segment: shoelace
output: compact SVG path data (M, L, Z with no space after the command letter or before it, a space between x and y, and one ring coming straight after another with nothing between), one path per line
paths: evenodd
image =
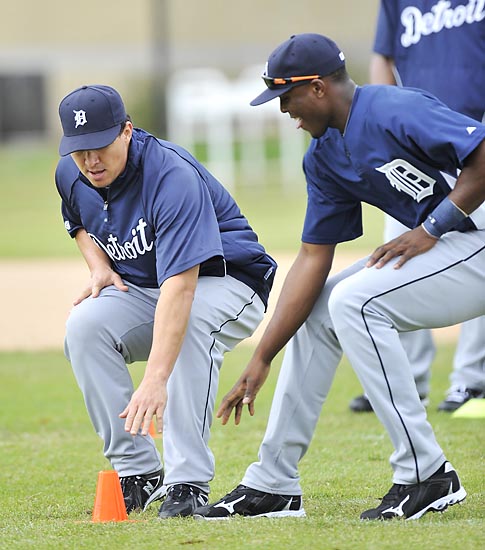
M393 485L389 491L382 499L381 507L382 506L387 506L391 504L395 501L397 497L399 497L404 490L406 486L404 485L397 484L393 484Z
M126 476L120 478L120 482L123 493L126 489L128 489L133 486L142 486L145 484L145 480L140 476Z
M193 488L188 485L180 484L171 487L169 491L169 496L175 500L184 500L188 497L193 496L197 496Z

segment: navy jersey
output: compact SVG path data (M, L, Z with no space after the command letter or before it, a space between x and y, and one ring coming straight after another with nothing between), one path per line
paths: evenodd
M308 187L308 202L302 240L314 244L332 244L354 239L362 235L362 220L361 203L365 202L375 206L410 228L417 227L451 190L447 176L457 176L457 170L462 168L464 159L485 139L485 126L466 116L451 110L433 96L422 91L392 86L368 86L356 88L344 136L335 128L329 128L322 137L312 140L303 162ZM485 227L482 206L457 228L461 230Z
M266 305L277 264L266 252L230 194L196 159L179 146L160 140L140 129L134 129L125 170L107 189L97 189L81 174L70 156L61 158L56 169L56 185L62 199L62 213L66 229L73 237L79 228L84 228L96 244L110 257L115 271L128 281L143 287L156 288L168 278L200 264L200 275L223 276L226 272L254 289Z
M393 58L397 71L396 77L400 85L425 89L435 95L451 108L482 122L485 111L485 0L381 0L374 46L374 51L387 57Z

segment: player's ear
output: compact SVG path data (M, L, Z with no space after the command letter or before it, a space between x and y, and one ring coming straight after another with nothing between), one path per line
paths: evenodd
M128 142L131 138L133 130L133 126L132 122L128 120L128 121L125 122L125 126L122 132L123 139L124 137Z
M311 83L312 89L317 96L320 97L324 96L327 92L327 84L324 79L319 78L315 78Z

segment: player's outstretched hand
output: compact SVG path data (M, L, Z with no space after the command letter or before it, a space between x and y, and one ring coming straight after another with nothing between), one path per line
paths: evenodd
M243 372L239 379L230 391L225 395L217 412L217 418L221 418L223 426L227 423L234 408L236 413L234 417L236 426L240 423L243 408L244 404L248 406L249 415L254 416L254 403L257 393L264 383L269 373L271 365L257 360L253 358Z
M86 298L90 296L94 298L98 297L102 289L108 286L113 285L121 291L128 292L128 286L124 284L120 276L110 268L105 268L92 272L89 284L86 287L78 297L74 300L73 304L77 305L82 302Z
M149 432L153 416L156 416L156 428L157 432L161 433L163 428L163 415L167 401L167 394L166 385L162 383L153 384L148 382L142 381L138 389L134 392L130 401L127 406L119 415L120 418L125 418L125 431L133 435L137 435L140 429L142 435L146 436Z
M371 267L382 268L387 262L396 257L400 257L394 265L394 269L398 269L408 260L431 249L437 243L438 239L430 235L420 226L416 228L406 232L394 239L376 249L369 258L365 267Z

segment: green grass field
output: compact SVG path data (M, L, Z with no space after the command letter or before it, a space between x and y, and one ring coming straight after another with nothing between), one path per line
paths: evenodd
M484 433L482 420L459 420L435 411L447 384L453 348L441 347L434 368L429 416L441 444L458 470L469 495L464 504L452 507L443 514L429 514L414 522L359 522L360 511L374 505L391 486L391 470L387 462L391 447L382 427L373 414L356 415L348 412L348 401L360 391L356 376L345 361L340 367L309 452L300 464L307 519L235 519L225 522L198 522L190 518L162 521L156 518L158 507L155 503L144 513L131 515L134 522L95 524L90 522L98 471L110 468L102 453L102 443L91 426L68 363L60 352L0 354L0 400L2 407L0 466L0 548L73 549L117 549L188 548L213 550L224 549L389 549L481 549L485 541ZM264 431L280 358L258 398L255 417L245 416L240 426L214 424L211 445L217 461L216 477L212 484L212 499L222 496L239 482L247 465L254 460ZM233 383L249 357L251 348L241 346L227 356L222 375L218 401ZM139 380L144 365L139 363L132 366L134 381Z

